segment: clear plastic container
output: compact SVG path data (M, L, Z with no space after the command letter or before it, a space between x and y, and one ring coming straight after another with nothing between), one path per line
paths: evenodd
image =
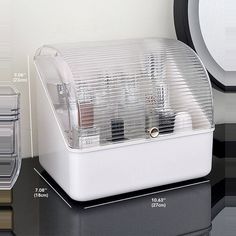
M1 154L12 154L14 153L15 139L15 135L17 134L14 134L15 130L15 122L9 122L5 121L0 123L0 146Z
M73 199L79 201L87 201L171 183L205 176L210 172L212 160L212 141L214 127L212 93L209 77L202 63L194 51L179 41L173 40L152 38L142 39L96 42L64 44L43 46L36 52L35 63L38 74L37 87L39 162L45 169L66 192Z
M117 143L151 139L166 135L185 134L201 130L209 130L214 127L211 89L207 73L200 60L189 47L175 40L161 39L141 39L139 40L129 40L98 42L44 46L37 51L35 58L35 63L41 78L45 83L69 146L76 149L104 146ZM190 119L179 119L177 124L174 119L184 112ZM176 127L186 127L182 129Z
M20 145L20 136L19 109L19 97L20 97L19 93L12 88L7 86L0 86L0 189L11 189L13 186L19 174L21 164Z

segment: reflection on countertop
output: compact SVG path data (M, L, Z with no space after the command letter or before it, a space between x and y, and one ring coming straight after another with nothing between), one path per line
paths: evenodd
M203 183L192 186L136 198L127 200L123 199L118 202L107 204L103 202L98 205L90 205L83 208L79 205L74 204L71 209L58 197L51 197L55 194L51 190L49 193L50 196L47 201L41 201L39 205L39 229L40 235L79 235L83 236L96 235L112 235L116 236L123 235L134 235L138 236L149 235L188 235L195 232L195 235L203 235L210 231L211 225L211 188L209 183ZM61 216L67 216L66 218Z
M66 235L71 236L75 235L88 236L114 236L118 235L137 236L141 235L150 236L158 235L162 236L189 235L210 235L211 230L211 236L219 235L216 230L224 228L224 225L220 226L219 216L221 212L223 217L228 214L223 213L224 206L231 207L231 211L235 211L236 201L236 179L233 175L233 170L230 170L230 175L225 180L225 161L222 165L222 158L213 157L213 171L208 177L196 180L137 192L85 203L79 203L70 199L64 192L40 166L37 158L23 159L22 170L20 176L12 192L9 196L13 199L12 203L0 194L0 198L6 203L0 203L0 218L1 216L1 209L11 209L12 221L9 229L0 232L0 235L35 236L62 236ZM40 189L44 192L43 197L37 197L36 192ZM34 167L43 177L42 179L34 169ZM48 181L54 190L44 181ZM213 222L213 229L211 229L211 222ZM225 230L230 232L231 228ZM233 168L231 164L229 168Z

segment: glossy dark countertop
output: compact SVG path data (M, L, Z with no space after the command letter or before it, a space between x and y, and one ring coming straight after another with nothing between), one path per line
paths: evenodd
M235 235L236 229L236 183L236 159L225 159L213 157L213 168L211 173L208 177L187 182L150 189L91 202L83 203L79 203L70 199L40 166L37 158L31 158L23 160L21 172L18 180L12 192L12 203L5 203L0 206L0 220L2 211L9 214L8 220L13 221L8 224L9 229L0 232L0 235L35 236L114 236L142 236L157 236L187 235L196 236L205 235L218 236L228 236ZM37 195L40 191L41 197Z

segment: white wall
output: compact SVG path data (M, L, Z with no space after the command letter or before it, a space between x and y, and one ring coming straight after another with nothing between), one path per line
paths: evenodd
M29 56L30 62L30 69L33 115L33 128L34 154L37 155L37 128L36 130L37 115L35 103L35 72L32 61L35 50L41 45L51 43L98 40L151 37L161 37L176 38L175 33L173 17L173 0L92 0L22 0L18 1L10 0L0 0L0 13L4 13L11 20L7 23L11 28L8 37L11 42L12 48L12 67L8 75L3 78L0 75L0 83L7 79L7 84L12 84L12 79L14 72L22 72L27 74L27 56ZM31 156L30 136L31 132L30 125L28 83L22 82L13 84L20 90L22 97L21 101L22 127L22 152L24 157ZM0 19L0 38L5 34L1 27L1 20L3 15ZM217 117L221 112L216 109ZM219 98L218 104L222 103ZM219 121L223 120L220 117Z
M70 42L76 41L99 40L130 38L153 37L153 36L175 38L172 10L173 0L97 0L22 0L18 1L10 0L0 0L0 2L6 2L12 20L11 24L12 30L12 36L11 34L13 49L13 67L8 78L9 84L12 80L12 76L14 72L27 72L27 56L30 55L30 71L31 79L34 80L35 76L34 68L32 64L32 60L35 50L42 45L47 43ZM31 151L30 144L30 127L28 83L16 83L15 85L20 91L22 95L22 107L21 111L22 117L22 148L23 156L30 156ZM37 116L35 104L35 83L33 80L31 85L33 110L33 134L35 154L37 154L37 139L36 124ZM0 10L6 12L6 5L4 10Z

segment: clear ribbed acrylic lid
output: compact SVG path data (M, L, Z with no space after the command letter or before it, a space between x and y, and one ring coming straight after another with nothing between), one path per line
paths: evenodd
M126 143L138 140L157 140L163 137L173 137L177 135L187 135L204 130L208 131L214 127L213 114L212 93L208 75L198 56L187 46L179 41L166 39L153 39L146 39L79 43L44 46L38 50L35 56L35 63L42 81L49 93L62 129L70 147L80 149L101 146L118 143Z
M0 86L0 190L5 189L11 189L13 186L19 174L21 164L20 147L20 137L19 108L19 99L20 95L17 91L10 87L6 86Z

